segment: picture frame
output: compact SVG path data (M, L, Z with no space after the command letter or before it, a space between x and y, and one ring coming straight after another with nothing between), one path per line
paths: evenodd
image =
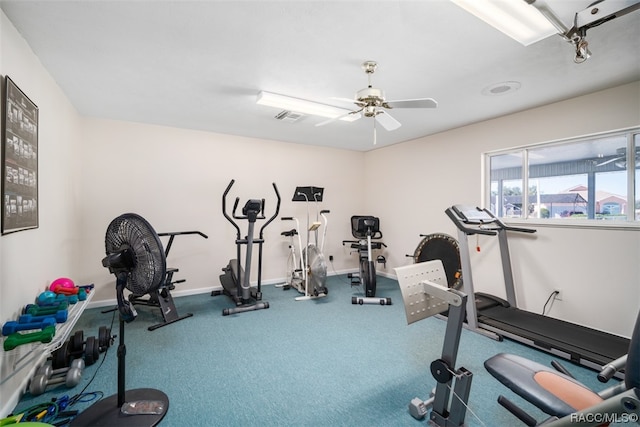
M5 76L2 110L2 210L1 231L3 235L24 230L39 228L38 185L39 181L38 172L38 129L39 111L37 106L29 98L13 81L9 76Z

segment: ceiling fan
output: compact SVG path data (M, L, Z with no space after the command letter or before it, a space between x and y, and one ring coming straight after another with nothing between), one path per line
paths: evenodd
M626 160L627 154L626 156L627 151L626 147L621 147L616 150L615 158L613 157L597 164L596 163L596 167L602 166L614 162L624 162L625 165L620 167L626 167ZM635 158L636 168L640 161L640 147L636 147L635 152ZM622 165L623 163L619 163ZM615 164L618 165L618 163Z
M374 144L376 144L376 121L388 131L392 131L400 127L401 123L391 116L386 110L397 108L437 108L437 102L431 98L424 98L386 101L383 90L372 86L372 76L377 67L376 61L366 61L362 64L362 68L368 76L368 86L358 91L353 99L345 98L333 98L333 99L352 102L358 107L358 109L328 120L316 124L316 126L322 126L337 120L350 116L354 116L354 120L364 117L374 117Z

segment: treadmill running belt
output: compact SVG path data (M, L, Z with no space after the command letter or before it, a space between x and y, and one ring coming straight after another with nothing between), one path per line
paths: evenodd
M549 317L511 307L496 306L483 310L479 314L479 322L533 341L536 346L548 349L556 349L570 354L572 361L577 362L581 359L588 360L599 365L603 365L627 353L629 344L629 339Z

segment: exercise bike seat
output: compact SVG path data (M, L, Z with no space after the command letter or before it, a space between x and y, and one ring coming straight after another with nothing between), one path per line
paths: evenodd
M540 409L547 414L561 418L577 411L593 406L603 400L599 395L576 380L551 368L517 355L500 353L485 361L484 366L491 375L514 392Z
M298 233L296 229L292 229L290 230L281 232L281 235L284 236L289 237L297 235Z

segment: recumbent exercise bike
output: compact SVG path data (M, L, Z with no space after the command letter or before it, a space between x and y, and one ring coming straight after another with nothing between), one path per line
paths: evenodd
M357 286L362 285L365 292L365 297L352 297L352 304L372 304L389 305L392 303L391 298L375 298L376 290L376 272L375 263L377 262L386 265L386 258L382 255L378 255L374 261L372 251L387 247L382 241L371 241L374 239L381 239L383 236L379 226L379 218L372 216L360 216L351 216L351 224L352 234L357 240L343 240L343 245L348 243L352 249L357 249L359 256L359 273L355 274L350 273L347 277L351 279L351 286Z

